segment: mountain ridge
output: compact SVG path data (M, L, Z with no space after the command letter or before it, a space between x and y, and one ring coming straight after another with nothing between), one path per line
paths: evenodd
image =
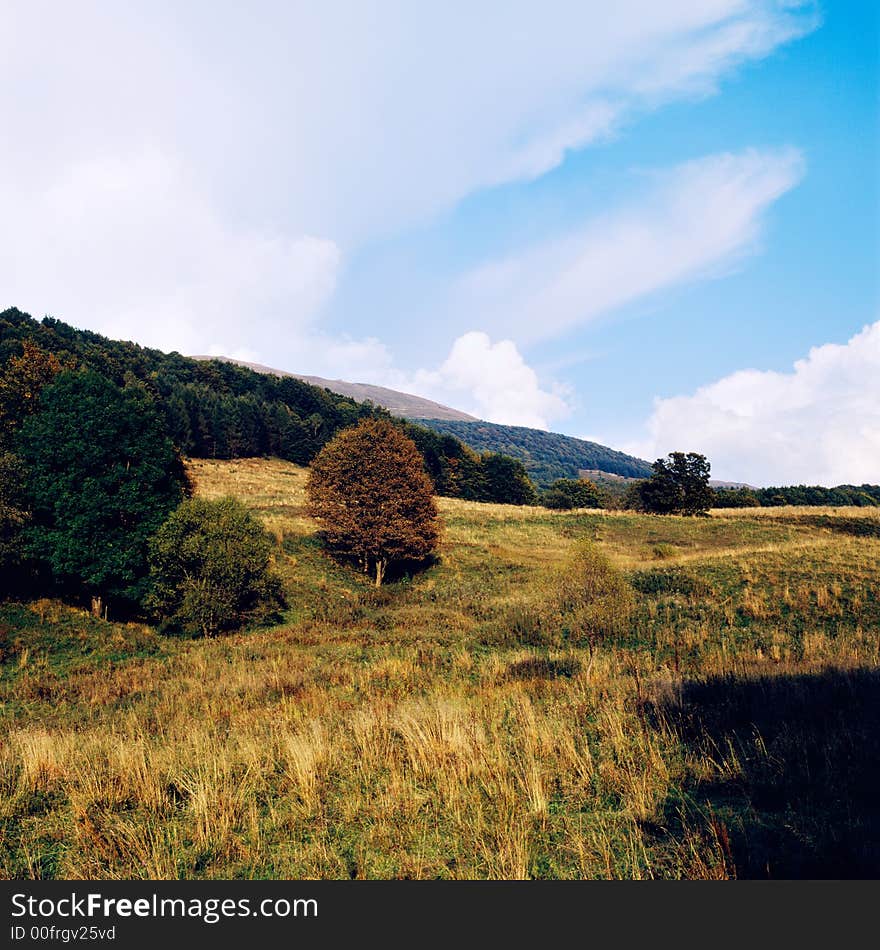
M108 338L92 331L79 329L48 315L39 321L14 307L0 312L0 371L14 358L22 359L27 341L37 348L36 360L53 354L61 365L98 374L117 387L139 386L164 418L165 435L183 457L217 459L275 457L306 466L338 432L371 417L393 418L387 410L374 403L361 402L289 376L264 373L226 361L197 359ZM520 461L493 453L478 454L460 441L404 419L396 421L417 446L438 495L494 503L529 504L535 493Z
M361 401L368 400L397 416L445 435L452 435L477 452L497 452L520 460L537 486L545 487L558 478L580 478L585 471L600 471L611 476L641 478L651 476L651 465L646 461L603 445L574 437L521 426L510 426L481 420L461 411L421 397L380 386L299 374L233 358L196 355L190 358L204 361L217 360L279 377L291 377Z
M649 477L652 473L651 463L603 445L571 436L526 427L506 425L482 421L472 422L430 419L413 420L435 431L457 438L478 452L498 452L521 461L535 484L542 488L561 478L582 478L584 473L600 472L605 475L634 479Z
M261 364L222 356L194 355L189 358L204 361L217 360L275 376L295 378L307 383L362 402L369 401L385 408L394 415L407 419L430 418L454 421L479 421L476 417L426 398L377 385L336 379L327 379L319 376L300 374L278 369Z

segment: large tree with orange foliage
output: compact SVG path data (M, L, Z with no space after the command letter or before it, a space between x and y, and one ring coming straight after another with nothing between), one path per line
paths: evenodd
M422 458L413 442L388 420L366 419L355 427L342 431L324 447L312 463L307 483L309 513L320 522L327 543L333 550L355 557L365 572L373 573L377 587L381 585L389 564L398 561L424 558L433 551L439 538L440 528L431 482L424 470Z

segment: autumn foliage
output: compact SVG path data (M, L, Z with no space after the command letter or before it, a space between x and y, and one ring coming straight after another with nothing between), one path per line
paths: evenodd
M325 540L333 550L354 557L364 571L374 574L376 586L381 585L389 564L399 561L424 558L432 552L438 541L440 529L432 484L423 467L423 460L414 443L389 421L368 418L355 427L343 431L324 447L312 463L307 484L309 512L322 526Z
M9 359L0 374L0 438L35 411L40 393L62 370L71 368L70 362L62 363L56 355L41 348L30 340L25 339L22 343L22 354Z

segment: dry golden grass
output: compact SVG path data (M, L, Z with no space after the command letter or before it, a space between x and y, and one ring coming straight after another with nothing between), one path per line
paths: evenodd
M763 754L751 732L747 749L735 738L686 738L677 720L690 684L722 680L747 685L756 675L782 681L877 668L880 538L830 530L796 510L716 512L710 519L654 518L624 513L558 512L440 500L446 528L439 564L378 591L324 554L303 511L305 471L282 461L192 462L199 493L240 495L274 533L291 604L285 624L208 641L162 638L148 626L105 624L55 602L8 608L2 618L13 653L0 669L4 712L0 724L0 876L114 878L229 877L595 878L728 877L743 866L731 842L749 809L719 814L705 791L715 783L748 783L752 768L771 768L781 754L770 736ZM559 593L561 580L585 539L596 544L636 590L636 603L621 629L597 639ZM876 518L855 508L842 518Z

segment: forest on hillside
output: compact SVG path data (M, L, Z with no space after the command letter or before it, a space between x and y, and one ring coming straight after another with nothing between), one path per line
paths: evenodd
M713 506L719 508L776 507L787 506L841 506L874 507L880 505L880 485L865 484L861 485L841 485L833 487L801 485L777 486L762 488L717 489Z
M560 434L519 426L503 425L481 421L471 422L430 419L420 419L418 423L439 432L456 437L477 452L496 452L515 458L522 462L530 478L540 487L546 487L559 478L579 478L581 472L595 470L631 478L643 478L651 475L651 466L642 460L599 444Z
M348 398L290 377L276 377L220 360L202 361L108 338L94 332L78 329L50 316L39 321L13 307L0 314L0 370L21 353L25 340L56 357L64 367L92 370L122 388L136 387L155 405L165 420L167 434L182 455L197 458L231 459L244 457L273 456L306 465L336 433L367 417L391 418L383 408ZM452 435L435 432L420 425L399 422L405 433L417 443L438 494L465 499L523 504L535 501L535 492L521 463L491 450L474 451Z

